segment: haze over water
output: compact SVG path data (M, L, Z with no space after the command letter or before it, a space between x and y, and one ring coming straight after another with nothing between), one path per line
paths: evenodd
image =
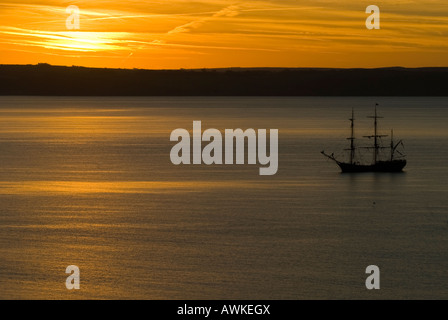
M448 298L448 199L448 165L448 98L386 98L380 97L316 98L216 97L168 98L0 97L0 299L15 299L231 299ZM191 131L193 120L202 120L202 129L279 129L279 169L275 176L259 176L259 165L173 165L170 160L170 132L178 127ZM373 133L372 114L376 101L379 105L379 131L387 135L392 127L396 141L403 138L408 162L403 174L341 174L338 167L320 154L321 149L339 156L348 143L351 108L355 109L357 144L369 144L361 136ZM79 266L81 273L81 289L68 291L65 286L65 267L73 264ZM381 272L381 289L369 291L365 287L367 265L379 265Z

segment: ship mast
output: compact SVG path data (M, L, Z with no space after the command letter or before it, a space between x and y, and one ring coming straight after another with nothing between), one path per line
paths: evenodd
M347 139L351 140L350 141L350 164L353 164L354 162L355 151L354 140L355 140L354 133L354 111L352 107L352 115L350 119L349 119L351 122L351 137Z
M346 140L350 140L350 148L343 150L350 150L350 164L354 164L355 152L356 147L355 146L354 142L355 138L354 133L354 111L352 107L352 114L350 119L349 119L351 122L351 136Z
M380 147L378 142L378 138L382 137L386 137L388 135L378 135L377 132L377 119L382 118L384 118L377 115L377 109L378 103L376 103L375 106L375 115L373 116L368 116L368 118L373 118L374 120L374 135L372 136L366 136L364 137L370 138L374 137L374 164L376 164L378 160L378 155Z

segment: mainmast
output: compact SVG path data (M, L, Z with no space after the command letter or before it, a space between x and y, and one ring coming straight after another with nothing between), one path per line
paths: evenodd
M373 118L374 120L374 135L372 136L366 136L364 137L370 138L374 137L374 164L376 164L378 159L378 155L380 147L378 142L378 138L382 137L386 137L388 135L378 135L377 132L377 119L382 118L384 118L377 115L377 109L378 103L376 103L375 106L375 115L373 116L368 116L368 118Z

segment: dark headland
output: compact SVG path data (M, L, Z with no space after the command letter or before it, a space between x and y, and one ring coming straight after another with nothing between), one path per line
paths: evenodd
M90 96L448 96L448 68L403 68L399 67L368 69L287 68L244 68L157 70L131 69L107 69L97 68L53 66L46 64L36 65L0 65L0 95Z

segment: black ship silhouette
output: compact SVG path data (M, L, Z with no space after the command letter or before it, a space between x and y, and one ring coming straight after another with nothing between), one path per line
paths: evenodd
M378 134L378 119L380 118L377 113L377 109L378 103L375 106L375 112L374 116L369 116L368 118L374 118L374 134L369 136L363 136L366 138L373 139L373 146L363 147L358 147L355 145L354 124L354 112L352 108L352 115L350 119L351 123L351 136L346 140L350 140L350 148L344 150L350 151L350 158L349 162L338 161L332 152L331 156L323 151L321 153L328 158L334 161L340 168L342 172L401 172L407 163L405 159L404 160L405 155L397 149L400 145L403 146L402 140L395 143L393 139L393 130L391 130L391 135L390 144L387 148L381 145L381 138L388 136ZM373 162L369 163L362 163L355 157L359 149L373 149ZM380 159L380 149L390 149L390 152L385 159Z

